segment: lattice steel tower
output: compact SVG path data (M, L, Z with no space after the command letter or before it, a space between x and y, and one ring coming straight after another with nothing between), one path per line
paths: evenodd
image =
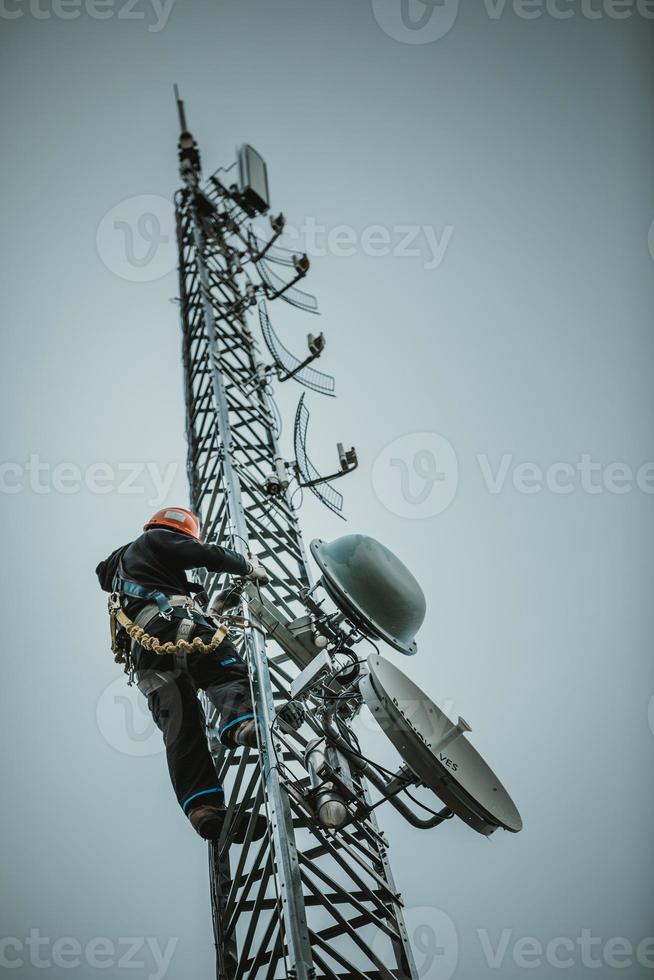
M176 210L190 492L192 506L201 517L205 539L260 558L272 576L263 600L244 594L242 612L266 622L266 610L277 619L268 632L289 627L285 647L267 643L263 629L245 630L242 651L248 662L262 741L260 754L244 749L224 753L210 737L220 775L227 783L230 815L243 807L267 814L269 834L260 841L236 845L227 838L210 847L211 886L219 980L247 978L411 978L416 975L397 893L386 854L386 842L372 814L355 817L342 831L322 827L310 805L311 776L305 764L306 739L275 724L275 704L288 700L291 680L310 659L310 643L317 653L327 638L313 636L305 598L313 583L302 536L289 491L289 477L315 490L333 510L340 510L341 496L313 470L305 451L307 410L301 398L295 426L297 460L294 466L283 461L279 452L277 416L271 394L272 377L293 378L311 389L333 394L333 380L308 365L322 350L322 336L310 338L307 358L295 358L279 340L268 317L265 301L278 298L315 313L315 299L293 285L307 272L308 260L272 244L283 228L283 217L272 218L269 240L264 242L252 219L268 209L266 166L249 146L239 152L240 180L228 186L222 170L202 185L199 151L186 126L183 104L177 96L181 128L179 156L183 186L176 195ZM264 364L247 316L255 306L272 363ZM355 453L339 447L340 476L356 465ZM368 793L360 775L353 773L351 791L365 801ZM287 282L271 270L270 260L292 269ZM215 710L206 704L209 729L216 725ZM204 585L210 593L218 584L210 574ZM319 734L320 729L310 717L309 724Z

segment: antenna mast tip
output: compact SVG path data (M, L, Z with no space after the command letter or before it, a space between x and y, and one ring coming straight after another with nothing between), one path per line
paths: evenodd
M179 89L177 83L174 83L174 92L178 113L180 129L184 133L187 129L187 125L186 120L184 103L179 94Z

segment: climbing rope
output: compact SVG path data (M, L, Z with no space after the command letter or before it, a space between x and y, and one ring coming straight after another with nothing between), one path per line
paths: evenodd
M123 628L131 640L148 650L158 655L181 653L198 653L211 652L217 649L228 633L230 628L228 623L221 623L208 643L198 636L190 641L182 639L162 643L158 638L149 634L128 617L120 605L118 597L113 595L109 599L109 612L111 624L111 646L116 663L126 663L125 652L118 639L117 625ZM231 616L226 618L234 625L243 627L245 623L241 617Z

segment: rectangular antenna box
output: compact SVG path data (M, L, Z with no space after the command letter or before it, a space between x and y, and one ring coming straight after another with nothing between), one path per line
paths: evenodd
M266 163L259 153L248 144L243 144L238 151L239 185L239 203L250 216L268 211L270 203L268 180Z

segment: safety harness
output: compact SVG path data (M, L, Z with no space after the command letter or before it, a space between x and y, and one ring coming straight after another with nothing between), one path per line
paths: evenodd
M172 654L176 667L188 670L188 654L211 652L218 648L229 632L229 625L225 622L217 623L205 615L196 601L187 595L168 595L158 590L150 590L125 576L122 559L112 582L112 590L108 602L111 636L111 646L115 661L124 664L125 672L132 676L134 668L132 657L133 646L137 645L158 655ZM179 624L174 641L161 642L158 638L146 632L146 628L159 616L171 622L178 619ZM146 600L147 604L132 621L122 607L121 600L123 596ZM188 640L196 625L214 630L211 641L206 642L199 637ZM226 617L233 623L240 617Z

